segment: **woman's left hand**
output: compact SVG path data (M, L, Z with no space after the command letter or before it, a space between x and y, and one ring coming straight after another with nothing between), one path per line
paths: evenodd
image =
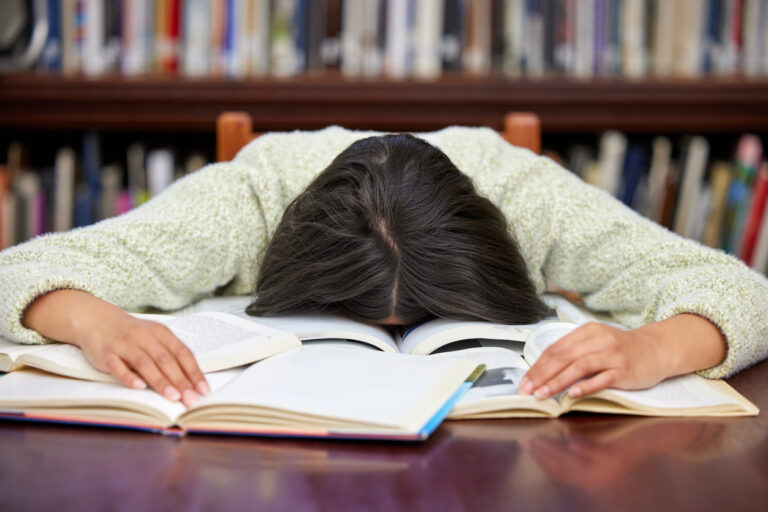
M547 348L522 379L519 389L522 395L534 394L538 398L547 398L568 388L570 396L577 397L593 393L608 387L623 389L641 389L653 386L666 378L713 366L722 361L726 352L726 344L718 328L706 319L693 314L682 314L663 321L649 324L634 330L623 330L597 323L589 323L582 325Z

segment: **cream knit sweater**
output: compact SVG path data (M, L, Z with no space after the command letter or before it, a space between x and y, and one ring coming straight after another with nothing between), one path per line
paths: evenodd
M260 254L281 217L284 207L353 140L376 134L331 127L317 132L266 133L243 149L232 162L212 164L174 184L156 198L125 215L66 233L46 235L0 252L0 336L21 343L44 343L44 337L20 325L21 312L39 295L60 288L81 289L132 311L151 306L172 311L215 291L230 294L249 294L253 290ZM472 177L477 189L504 211L538 291L544 291L546 277L561 288L580 292L591 309L610 312L620 322L632 328L685 312L700 314L718 325L728 341L727 359L719 366L700 372L707 377L725 377L768 356L768 281L733 258L679 237L634 213L604 192L586 184L550 160L506 143L491 129L454 127L419 136L443 150L462 171Z

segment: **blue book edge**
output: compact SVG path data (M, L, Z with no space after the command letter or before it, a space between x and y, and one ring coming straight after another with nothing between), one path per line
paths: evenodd
M484 373L486 366L480 363L476 368L445 403L420 430L418 439L423 440L430 436L447 416L456 404L468 391L474 384L477 379Z

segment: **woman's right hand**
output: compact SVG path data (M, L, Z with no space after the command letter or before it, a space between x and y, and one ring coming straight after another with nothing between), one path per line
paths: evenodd
M88 360L96 369L114 376L126 386L136 389L143 389L149 386L166 398L173 401L181 400L187 407L197 402L197 395L208 395L209 387L191 351L164 325L154 321L136 318L114 305L79 290L56 290L38 298L26 309L22 322L26 326L51 339L73 344L80 347Z

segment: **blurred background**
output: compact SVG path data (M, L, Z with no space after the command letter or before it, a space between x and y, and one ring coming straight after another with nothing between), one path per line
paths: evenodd
M0 249L46 232L86 225L135 208L177 178L215 160L215 119L222 111L239 110L252 114L255 131L313 129L335 124L349 128L394 131L427 131L455 124L487 126L501 131L506 112L531 111L541 117L544 152L584 179L609 191L636 211L678 233L732 253L764 274L768 268L768 171L763 154L768 132L768 0L7 0L0 3Z

